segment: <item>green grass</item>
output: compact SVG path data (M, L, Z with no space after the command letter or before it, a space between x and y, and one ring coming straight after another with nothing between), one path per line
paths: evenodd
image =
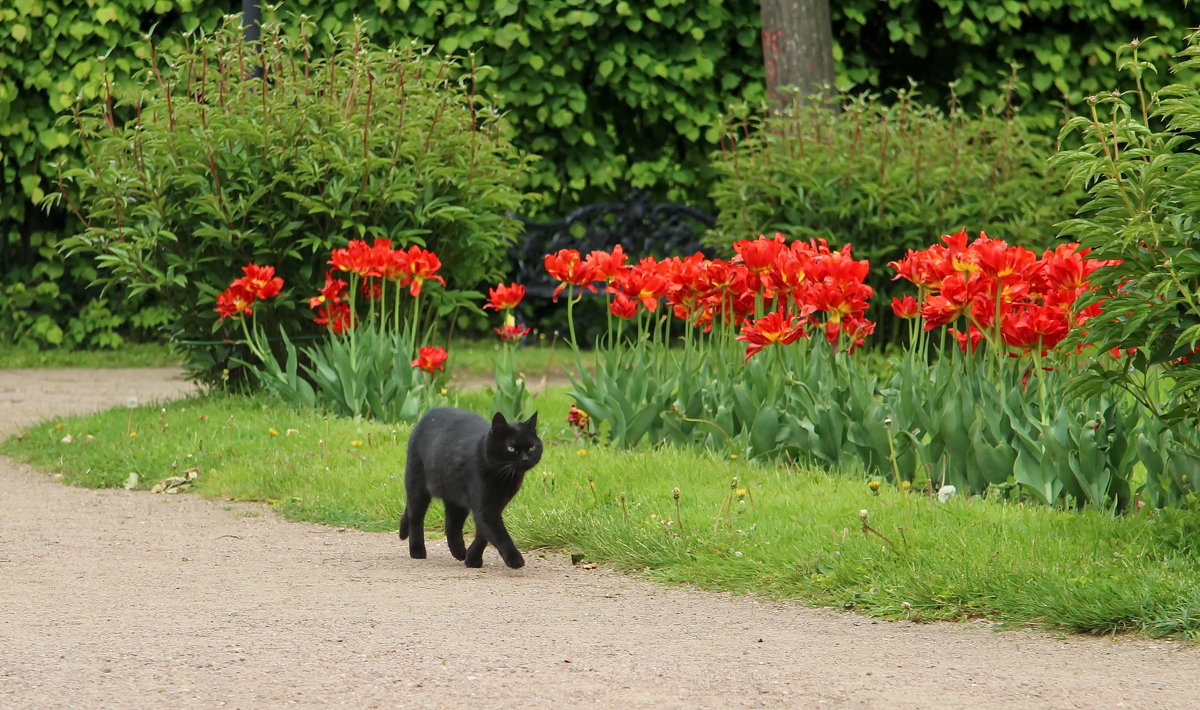
M7 344L0 345L0 369L37 368L118 368L141 367L171 367L179 365L180 359L167 345L154 343L140 344L130 343L113 350L88 350L80 351L64 349L35 350Z
M1176 511L1115 518L1100 512L1068 512L1033 506L955 499L944 505L885 484L875 496L861 475L759 465L699 451L658 448L627 452L573 440L564 420L570 401L562 390L549 390L535 400L547 451L505 516L522 548L551 546L664 581L854 609L889 618L934 619L986 618L1007 623L1093 633L1133 632L1151 636L1200 637L1200 514ZM75 486L122 486L133 472L142 488L192 467L199 467L198 491L207 497L270 501L285 517L372 530L393 530L403 506L403 451L410 427L322 417L243 397L212 396L154 408L125 409L38 424L0 446L3 453L61 473ZM482 391L463 395L459 405L483 412L491 397ZM867 509L870 526L889 540L863 532L858 511ZM439 528L441 509L436 503L426 524ZM680 488L679 517L672 490Z
M531 382L536 382L545 374L551 377L560 376L573 367L573 357L569 347L563 342L554 343L552 339L538 340L531 336L526 341L526 345L516 350L515 361L518 371L523 371ZM475 377L493 377L501 346L500 342L493 337L479 340L454 340L447 348L449 355L447 366L453 377L460 378Z

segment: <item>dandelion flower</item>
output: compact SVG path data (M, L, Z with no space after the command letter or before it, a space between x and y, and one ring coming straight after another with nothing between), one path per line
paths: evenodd
M580 457L584 457L588 455L588 451L585 449L580 449L576 452Z
M881 486L881 482L877 480L871 480L868 485L871 491L877 494Z
M361 440L360 440L355 439L350 442L351 446L356 447L361 447L363 443Z
M279 431L272 427L268 429L268 431L269 435L274 437L275 436L279 436Z
M129 434L129 438L135 438L138 436L138 432L132 430Z

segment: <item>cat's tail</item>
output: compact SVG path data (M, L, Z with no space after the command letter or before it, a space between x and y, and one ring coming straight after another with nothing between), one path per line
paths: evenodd
M406 506L402 514L399 525L399 538L403 540L408 538L410 531L409 513Z

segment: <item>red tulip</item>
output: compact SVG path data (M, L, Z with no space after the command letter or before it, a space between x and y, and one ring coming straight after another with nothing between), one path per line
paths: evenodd
M331 303L336 304L341 302L348 284L345 280L337 279L333 278L334 269L331 269L327 272L324 287L320 290L319 295L314 297L309 300L309 304L310 308L315 309L325 303Z
M428 280L439 281L444 287L445 281L442 277L434 274L441 268L440 259L431 251L426 250L414 245L409 248L405 254L406 263L404 264L405 278L401 280L401 285L408 284L410 288L410 296L419 297L421 292L423 283Z
M529 328L523 325L513 324L506 324L499 328L493 328L503 342L518 342L531 332Z
M595 279L595 266L582 260L578 251L573 249L563 249L555 254L547 254L544 258L544 266L548 273L560 283L553 293L553 299L557 301L557 296L569 284L589 288L595 293L595 287L590 285Z
M893 297L891 306L894 314L903 319L915 319L919 314L919 304L915 298L910 295L905 295L903 299Z
M515 307L519 304L526 294L526 288L522 285L514 283L507 286L501 284L489 290L488 303L484 305L484 308L490 308L497 311L511 309Z
M347 247L333 250L328 264L339 270L365 277L369 276L382 277L382 265L379 261L380 251L368 246L365 241L356 239L349 242Z
M623 319L631 319L637 315L638 301L629 297L624 292L618 292L610 305L610 311L613 315Z
M255 299L253 294L240 285L232 285L217 296L215 311L220 315L219 321L223 321L225 318L243 315L249 315L253 313L252 305Z
M340 335L354 327L354 319L349 307L349 304L339 299L324 302L315 307L314 322L318 325L327 327L335 334Z
M237 279L230 285L235 286L240 286L255 299L269 299L279 294L284 283L283 278L275 276L275 268L271 266L259 266L252 263L242 267L244 276Z
M431 374L437 370L444 370L444 364L448 357L448 353L444 348L426 345L419 348L418 353L418 357L412 361L411 365Z
M778 312L773 312L764 317L752 322L747 321L742 327L742 332L735 339L748 343L745 361L765 347L771 345L784 345L792 343L797 339L806 335L801 322L797 321L792 315L784 316Z

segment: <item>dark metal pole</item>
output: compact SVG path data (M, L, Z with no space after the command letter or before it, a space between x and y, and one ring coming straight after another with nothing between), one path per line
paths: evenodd
M252 47L256 54L261 52L260 42L261 32L261 10L257 0L242 0L244 38L246 43ZM262 73L261 66L255 63L251 71L251 77L260 78Z
M242 0L242 4L244 35L246 43L251 44L257 44L260 38L261 28L261 12L257 0Z

